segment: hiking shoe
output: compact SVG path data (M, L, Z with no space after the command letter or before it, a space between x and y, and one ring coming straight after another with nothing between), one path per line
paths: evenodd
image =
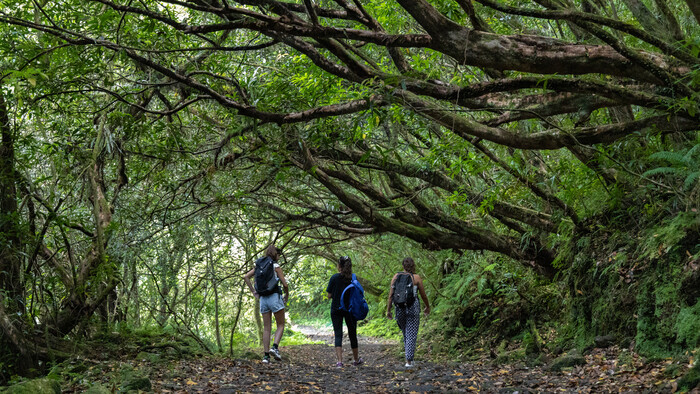
M336 365L337 368L341 368L343 367L343 363L341 362L337 362Z
M277 348L273 348L271 349L270 350L270 354L278 361L282 359L279 351Z
M364 363L363 359L361 358L357 359L359 360L353 362L354 367L355 366L358 366Z
M262 363L266 364L270 363L270 359L269 355L265 355L262 361Z

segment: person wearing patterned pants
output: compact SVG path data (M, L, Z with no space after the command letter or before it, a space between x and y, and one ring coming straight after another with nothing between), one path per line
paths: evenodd
M395 307L395 318L397 323L403 334L405 351L405 358L409 364L413 361L415 352L420 321L420 303L418 299L416 299L411 307Z
M423 312L427 317L430 312L430 307L421 276L415 273L416 269L414 260L410 257L406 257L402 263L404 270L395 274L391 282L387 305L386 316L389 320L394 318L392 314L393 299L396 288L397 278L401 277L400 284L400 288L409 291L397 291L396 321L404 336L405 355L407 368L414 368L413 364L420 321L421 304L418 297L419 294L424 304ZM413 299L412 303L404 296L408 294L413 294ZM410 282L405 281L410 274Z

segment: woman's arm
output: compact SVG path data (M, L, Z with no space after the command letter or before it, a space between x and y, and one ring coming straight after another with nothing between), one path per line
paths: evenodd
M393 319L392 312L392 300L394 289L394 283L396 279L397 275L395 274L391 282L390 289L387 301L387 310L386 315L388 319Z
M336 285L334 280L335 276L334 274L329 280L329 282L326 289L327 297L330 299L334 298L333 297L332 291L333 292Z
M429 302L425 291L422 278L418 275L416 274L413 278L417 278L416 283L418 287L419 292L424 304L424 314L427 315L429 314L431 309L430 308Z
M250 279L254 274L256 270L252 269L246 273L243 278L247 285L250 290L253 294L256 299L259 299L259 295L256 291Z
M284 301L286 305L286 303L289 297L289 291L288 282L287 282L282 270L281 267L276 267L275 270L279 279L283 286L284 292Z

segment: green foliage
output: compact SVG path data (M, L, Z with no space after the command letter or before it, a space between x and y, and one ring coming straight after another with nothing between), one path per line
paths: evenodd
M684 267L689 258L700 251L700 241L697 237L698 216L696 212L678 212L668 218L660 215L668 215L668 208L656 201L650 206L629 208L626 214L637 215L636 220L620 221L600 232L590 234L587 241L578 243L578 247L573 247L573 265L568 269L570 293L570 316L565 337L581 348L590 345L595 335L613 335L619 339L634 338L636 350L648 357L659 359L676 354L697 345L697 307L685 304L682 284L690 274ZM639 211L646 212L640 216Z
M691 390L697 387L700 383L700 362L696 361L693 366L682 378L678 380L678 385L681 390Z
M289 346L309 344L321 344L325 342L321 341L314 341L310 339L302 333L286 327L284 333L283 342L284 346Z
M700 347L700 300L693 305L689 306L681 307L677 317L676 323L674 328L678 334L677 341L683 344L685 348L696 348Z
M99 311L68 330L71 338L101 337L109 350L187 337L179 346L191 352L226 350L230 332L234 355L258 344L255 303L240 278L270 241L285 245L289 259L282 264L293 289L287 311L293 323L328 324L329 301L323 292L338 255L351 254L357 272L381 294L370 298L371 313L359 327L362 334L399 338L395 322L383 318L389 280L406 255L417 259L434 311L424 322L420 334L437 347L461 356L467 346L505 339L521 341L530 354L538 340L526 322L555 327L569 322L564 340L584 346L598 333L637 339L638 348L648 353L667 354L698 345L698 307L681 298L688 255L698 256L698 215L692 210L700 190L700 146L695 133L646 135L643 129L610 143L580 145L581 157L568 150L520 149L485 138L478 143L498 160L477 149L476 140L429 120L429 105L445 94L443 115L462 114L486 136L497 127L499 139L595 130L626 122L619 104L601 110L556 113L553 97L596 96L571 92L571 86L607 85L611 77L588 72L580 81L567 77L567 90L556 90L563 77L505 69L509 81L540 80L536 87L510 91L494 78L494 70L483 70L428 47L400 48L412 71L399 72L381 44L333 38L357 65L303 36L294 49L278 42L255 51L229 50L268 43L265 33L244 29L192 34L142 14L118 11L100 2L30 2L3 0L1 16L23 23L0 25L1 92L8 105L15 142L19 211L7 217L21 224L22 289L27 312L17 320L30 334L34 325L48 326L75 301L93 301L110 289L105 301L78 309ZM640 120L650 116L698 116L698 96L626 81L609 88L630 90L629 96L600 89L601 102L619 97L668 97L647 107L639 99L626 116ZM514 17L475 3L476 11L494 33L583 42L590 38L551 20ZM294 124L245 117L245 110L266 114L323 114L319 107L378 96L386 101L358 111ZM396 1L363 1L363 5L389 35L422 32L418 24ZM378 224L351 212L353 208L314 178L323 167L346 172L358 185L374 188L383 198L332 177L348 195L364 198L360 205L387 219ZM172 16L180 23L219 25L221 18L188 1L178 5L144 1L131 4ZM95 187L87 175L96 164L111 217L105 230L108 243L96 246ZM554 253L557 276L549 282L533 274L529 258L513 260L529 249ZM390 229L384 224L405 219L405 223L448 234L457 242L438 245L403 227ZM430 3L454 22L469 26L469 17L455 1L437 0ZM400 103L401 93L413 84L432 91L424 108ZM700 48L696 22L683 24L688 38L674 47L696 57ZM652 61L666 56L640 39L620 34L629 49L650 51ZM691 63L677 86L696 90L700 85L700 68ZM14 361L4 348L0 355L0 381L11 375ZM323 17L324 27L365 28L357 21ZM518 216L503 218L504 208L554 224L546 230ZM556 198L574 210L581 220L577 225L553 202ZM55 34L57 25L68 36L86 38L73 46ZM504 59L503 66L527 67L525 57ZM624 6L619 8L619 19L637 23ZM303 337L289 330L286 343L303 343ZM453 96L461 88L486 95ZM319 48L318 57L309 56L300 47ZM488 242L472 244L480 233L490 234ZM332 74L349 66L351 79ZM43 31L26 28L35 22L48 25ZM150 63L170 68L170 74L149 67ZM91 266L91 257L103 247L105 251ZM134 61L137 53L149 62Z
M61 394L61 388L60 383L53 379L47 378L31 380L13 385L2 391L3 393L10 394Z
M658 167L647 171L642 175L647 176L665 175L682 180L682 189L686 191L691 190L697 183L700 178L700 143L695 145L691 148L684 151L677 152L671 151L662 151L652 154L649 158L653 160L664 161L668 162L672 166L668 167Z

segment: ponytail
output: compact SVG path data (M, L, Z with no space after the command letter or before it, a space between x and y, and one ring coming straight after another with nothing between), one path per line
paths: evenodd
M274 245L275 244L271 244L266 248L265 255L270 258L274 261L278 261L279 257L278 250Z
M350 257L346 256L342 256L339 260L338 265L339 266L341 275L348 279L352 278L352 263Z
M415 274L415 264L414 260L410 257L406 257L402 262L404 270L412 274Z

